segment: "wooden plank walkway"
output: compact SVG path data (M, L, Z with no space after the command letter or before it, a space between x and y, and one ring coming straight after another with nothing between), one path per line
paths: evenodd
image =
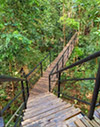
M93 121L89 120L85 115L84 117L81 113L81 110L78 108L76 108L70 104L65 102L61 99L56 97L54 94L47 92L48 93L43 93L39 95L38 95L34 98L29 99L27 103L27 109L25 111L22 124L23 127L100 127L100 120L97 118L95 116Z
M32 90L30 92L30 97L33 97L35 95L39 95L37 94L48 92L49 88L49 75L52 70L56 64L62 56L66 49L69 47L69 53L64 55L64 65L65 65L72 52L74 48L74 43L71 42L76 41L78 40L75 40L75 37L77 33L75 33L75 34L71 39L67 45L65 47L59 54L58 56L51 64L43 74L43 75L39 80L34 86ZM61 64L58 69L61 69L62 68ZM54 82L52 87L55 87L53 86L57 83L55 82Z
M77 109L72 106L72 105L65 102L61 99L56 97L56 96L51 93L44 93L46 94L41 94L37 96L37 97L30 100L28 100L27 107L27 108L24 114L24 119L23 117L24 121L22 123L23 127L44 127L59 126L57 125L61 126L63 123L64 127L66 125L64 121L65 120L66 120L74 116L76 116L80 114L81 116L80 111L81 113L80 109Z
M97 118L95 116L93 121L89 120L85 115L84 117L81 113L81 110L79 108L75 108L75 107L68 103L67 103L61 99L56 97L54 94L48 92L43 94L38 95L34 98L29 99L27 105L27 109L25 111L22 124L23 127L100 127L100 120Z
M22 127L100 127L100 121L96 116L95 119L91 121L85 116L85 117L81 114L81 110L78 108L76 108L70 104L63 101L62 99L58 98L53 94L48 92L49 86L49 82L48 78L51 71L59 60L66 49L67 48L69 47L69 55L67 55L67 58L65 53L64 60L64 65L72 53L74 46L71 42L76 40L74 40L75 34L63 50L58 56L47 69L43 74L43 75L35 85L30 92L30 94L27 103L27 109L25 110L23 120L21 124L22 124ZM55 81L52 87L57 83ZM59 66L59 68L60 70L62 66Z

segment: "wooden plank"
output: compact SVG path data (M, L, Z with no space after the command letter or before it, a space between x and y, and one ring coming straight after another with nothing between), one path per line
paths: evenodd
M47 127L67 127L67 126L64 122L60 123L62 122L58 123L55 123L57 124L52 123L48 125L44 126ZM36 124L32 125L34 124L31 124L23 126L24 127L45 127L40 125L42 124L36 123Z
M40 98L33 100L35 99L31 100L31 102L27 104L31 104L33 102L37 103L46 99L50 99L52 96L54 99L54 96L57 100L57 96L56 96L52 94L47 94L49 95L42 98L41 97L42 95L40 93L39 97L40 95Z
M45 126L46 123L46 125L49 124L51 122L58 123L60 120L60 122L72 117L72 116L76 115L80 113L80 110L78 109L76 109L72 107L72 108L65 110L67 111L61 112L59 115L59 113L55 115L54 116L54 117L49 119L49 123L47 119L45 120L43 125Z
M94 115L94 119L100 126L100 120L95 116Z
M71 123L76 120L79 119L83 118L83 115L79 114L65 121L67 125L68 124Z
M77 119L75 122L75 124L79 127L86 127L82 122L80 119Z
M94 127L100 127L100 125L94 120L92 120L92 121L94 125Z
M32 102L30 101L35 101L39 99L40 99L40 95L37 95L35 98L32 96L33 97L29 96L27 104L28 103ZM48 96L53 95L48 92L47 93L43 93L41 96L41 99Z
M85 119L94 127L100 127L94 120L90 120L88 117L84 116Z
M96 111L95 109L94 116L96 116L99 120L100 118L100 113L98 108Z
M47 109L47 108L52 106L58 104L58 103L64 105L62 104L66 104L66 102L60 102L59 99L55 100L54 98L54 100L47 102L44 103L39 105L40 106L37 105L30 108L25 111L24 115L26 115L30 114L31 111L31 114L37 112L41 110Z
M42 99L40 102L36 103L34 102L29 105L27 105L27 107L26 111L31 110L31 108L33 108L34 106L34 108L38 106L38 108L41 104L41 106L46 105L46 104L51 102L51 103L55 101L56 103L56 101L59 102L57 101L62 102L62 100L60 99L54 98L56 97L52 97L50 98L48 100L48 98L42 101Z
M32 118L32 122L33 121L39 120L50 115L54 114L58 111L61 111L70 107L72 105L68 104L66 105L62 105L62 106L57 108L45 113L45 112L41 114L38 116Z
M55 124L55 125L51 127L67 127L67 126L63 121L62 123ZM52 126L47 126L50 127Z
M68 105L62 105L62 106L55 109L48 111L50 112L43 113L38 116L32 118L33 121L39 120L52 114L56 113L57 111L61 111L70 107L71 107L71 104L66 104Z
M75 108L71 110L66 112L57 118L55 118L51 121L56 121L57 122L58 121L62 121L70 118L80 113L81 112L80 109L75 109Z
M63 105L67 103L65 102L61 103L59 103L55 105L50 106L45 109L40 110L42 109L38 110L38 112L33 111L29 112L31 113L25 114L24 118L25 119L23 120L28 119L32 117L36 116L45 112L47 112L53 109L58 108L58 107Z
M47 100L42 102L44 103L39 103L35 105L32 106L32 105L25 110L27 112L32 111L34 108L34 110L38 108L42 108L49 105L56 104L57 102L61 103L63 102L59 99L52 98L52 100ZM66 104L67 104L67 103L66 102Z
M41 102L46 100L47 98L48 100L53 97L54 98L56 98L56 96L48 95L50 96L46 96L43 98L40 97L40 99L36 100L37 99L33 100L35 99L31 100L32 101L26 104L28 105L33 104L37 105L34 103L41 103Z
M58 108L54 109L46 113L46 117L40 119L37 119L37 121L34 121L34 118L30 118L30 119L28 119L22 122L23 125L29 124L29 123L35 123L35 122L44 122L44 123L48 123L52 119L56 117L59 117L62 114L69 111L69 110L75 109L73 107L70 107L70 105L68 105L68 107L64 109L60 109L59 111ZM42 114L38 116L41 116ZM61 108L60 106L59 108ZM51 111L53 111L52 113ZM36 118L38 118L37 116ZM54 111L55 110L55 112ZM53 112L54 112L54 113ZM45 114L45 113L44 113ZM50 114L49 114L50 113ZM44 116L45 116L45 115Z
M69 123L66 125L69 127L77 127L75 123L73 122Z
M22 127L41 127L40 123L36 123L34 124L25 125Z
M88 122L89 121L84 118L84 117L80 120L84 123L85 126L86 124L86 127L94 127Z
M46 127L67 127L67 126L64 121L63 122L53 123L51 123L47 125L44 126Z
M69 113L70 110L74 110L75 108L74 107L69 107L70 108L64 109L65 110L59 111L56 113L51 115L45 118L45 119L41 119L41 121L44 121L43 125L46 125L52 122L52 123L58 123L59 121L61 121L61 120L58 120L63 114ZM62 121L64 121L62 120ZM58 121L57 120L58 120Z

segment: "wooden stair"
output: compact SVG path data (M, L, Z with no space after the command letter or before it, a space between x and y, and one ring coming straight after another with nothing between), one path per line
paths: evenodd
M27 104L27 109L25 110L23 119L22 124L21 122L22 127L100 127L100 120L95 116L93 120L89 120L85 115L84 117L81 113L81 110L78 108L76 108L72 105L66 102L61 99L56 97L54 94L47 92L49 88L49 82L48 78L50 73L55 66L56 64L62 56L66 49L69 47L69 54L66 53L64 57L64 65L70 56L75 46L70 43L74 40L75 34L66 46L61 52L58 56L51 64L43 74L43 75L38 81L32 89L31 89ZM56 82L56 80L52 85L51 87L53 88L55 86ZM60 64L58 69L62 69L62 65ZM51 77L54 78L57 76L55 74L55 77Z
M41 94L34 98L29 98L27 105L27 109L25 111L22 124L23 127L44 127L59 126L59 127L63 125L64 127L66 124L66 120L67 120L75 116L80 115L81 111L80 109L74 107L70 104L65 102L61 99L56 97L54 94L50 93L44 93L46 94Z
M35 97L36 98L29 97L27 104L27 109L25 111L22 124L22 127L100 127L100 120L96 117L95 116L93 120L89 120L85 115L84 117L81 113L81 110L79 108L75 108L75 107L59 98L57 98L54 94L47 92L48 93L41 94Z

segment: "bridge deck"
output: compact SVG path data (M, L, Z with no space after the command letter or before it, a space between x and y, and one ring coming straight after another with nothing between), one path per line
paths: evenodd
M48 92L49 81L48 78L50 73L54 67L61 57L65 50L69 47L69 53L66 55L65 53L64 60L64 65L70 56L74 47L71 42L74 40L74 35L67 45L54 61L51 64L43 74L43 75L35 85L30 92L30 93L27 104L27 108L25 111L22 124L23 127L100 127L100 122L95 116L95 119L91 121L86 117L82 116L81 111L80 109L76 108L70 104L63 101L62 99L58 98L53 94ZM61 69L62 65L61 66L60 64L59 69ZM53 85L57 84L56 83L55 81Z
M95 117L95 119L91 121L85 116L84 117L81 113L81 110L79 108L75 108L75 107L59 98L57 98L54 94L50 93L43 93L45 94L40 94L38 95L34 98L30 98L28 101L27 105L27 109L25 111L22 124L23 127L100 127L100 120Z
M39 95L35 98L28 100L27 107L27 108L24 114L24 119L23 117L24 121L22 123L23 127L45 127L58 126L59 124L59 127L63 125L64 127L66 124L67 119L68 119L74 116L78 118L79 116L81 119L82 114L81 116L80 111L81 113L80 109L77 109L72 106L72 105L65 102L61 99L57 98L56 96L51 93L44 93L46 94L41 94Z
M43 74L43 75L35 85L33 88L32 90L31 88L30 95L31 96L33 97L35 94L35 96L41 93L44 93L48 91L49 89L49 75L52 70L56 64L62 56L66 49L69 48L68 50L68 54L65 54L64 57L64 66L66 62L70 56L74 48L74 44L71 42L74 41L75 37L75 35L74 35L64 49L60 52L58 56L51 64ZM61 69L62 67L62 63L60 64L58 69ZM53 85L57 84L56 83L55 81Z

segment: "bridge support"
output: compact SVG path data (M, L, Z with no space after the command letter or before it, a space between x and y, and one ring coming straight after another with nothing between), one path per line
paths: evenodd
M90 110L88 118L91 120L93 119L93 116L96 104L99 91L100 85L100 63L99 61L99 66L97 74L95 86L92 99Z
M58 78L58 99L60 96L60 85L61 73L59 73Z

